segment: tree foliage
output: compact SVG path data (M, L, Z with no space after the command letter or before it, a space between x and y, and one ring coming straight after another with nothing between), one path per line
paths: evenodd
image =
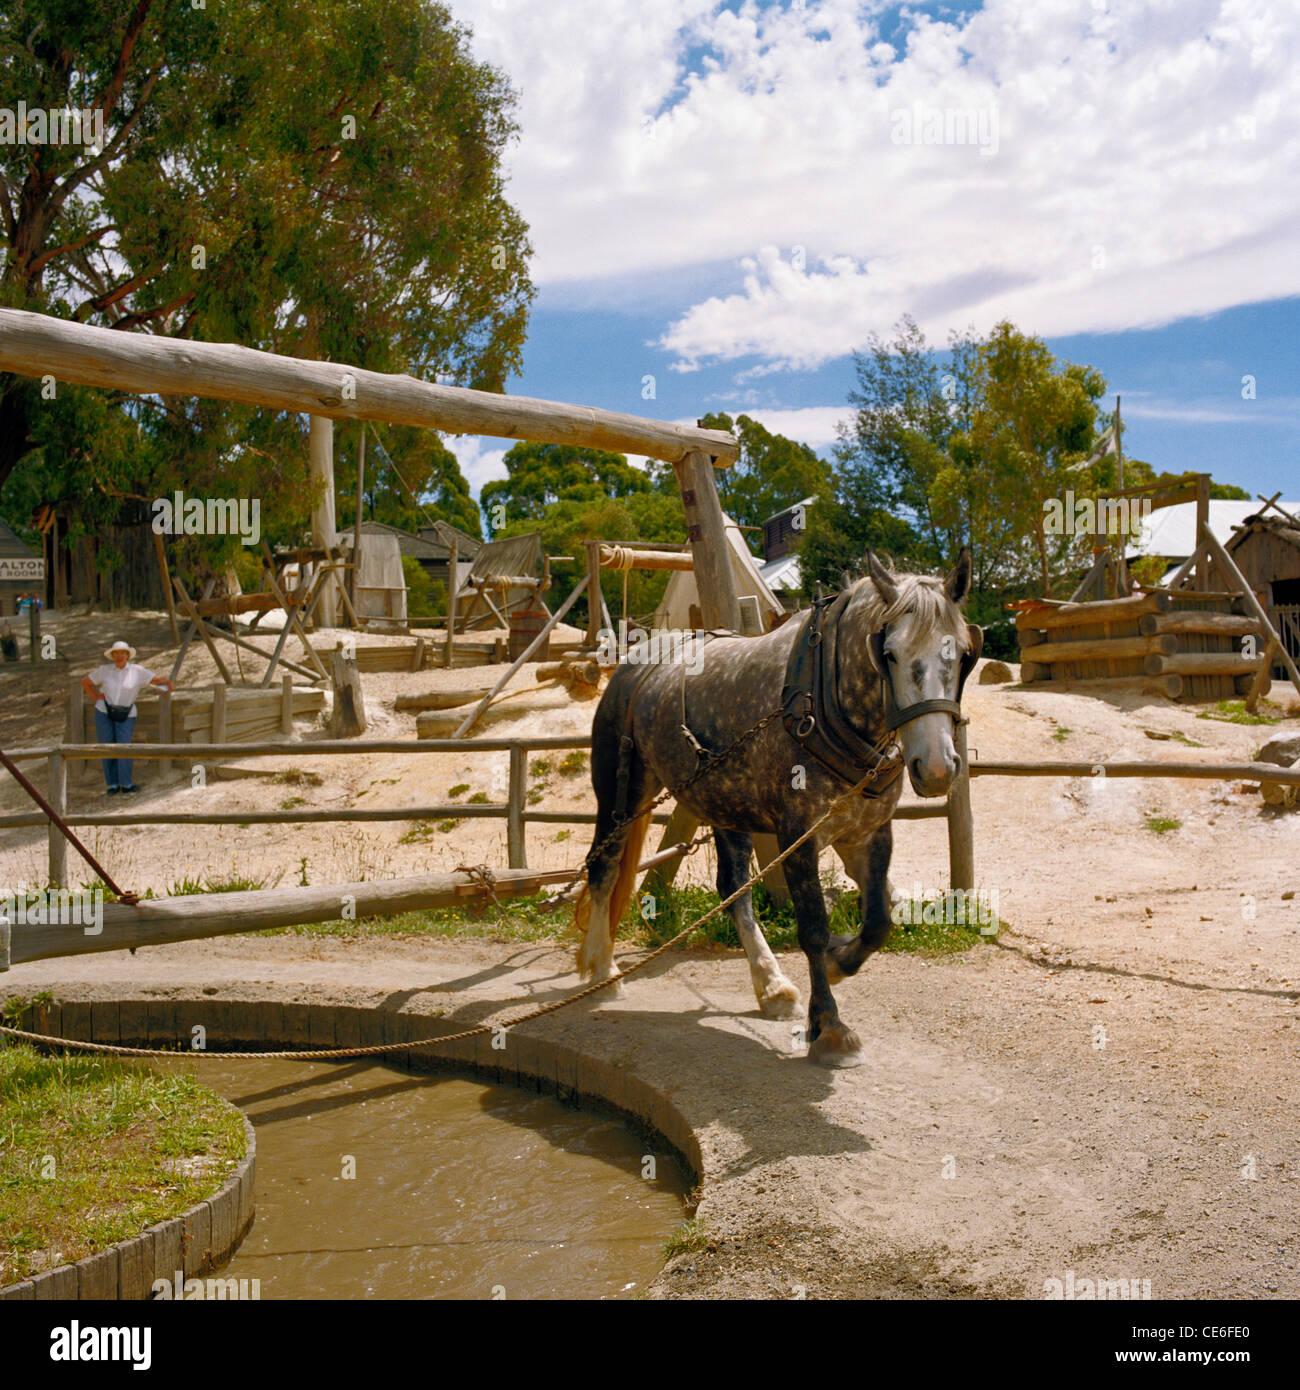
M653 492L652 479L642 470L630 465L623 454L574 446L523 441L512 446L503 457L508 477L486 483L479 494L489 535L514 534L534 529L560 503L595 503L603 499L622 498Z
M244 345L497 391L518 365L531 295L526 227L505 197L500 158L515 132L512 93L501 74L472 58L467 31L433 0L225 0L196 9L186 0L138 0L126 6L69 0L17 0L0 10L0 107L92 108L103 113L104 146L19 144L0 146L0 227L5 247L0 303L118 329ZM61 385L49 401L31 379L0 375L0 484L6 513L25 524L27 500L72 501L89 525L121 495L159 495L177 479L187 493L255 495L280 508L272 523L301 527L307 512L305 420L220 403L178 399L147 403Z

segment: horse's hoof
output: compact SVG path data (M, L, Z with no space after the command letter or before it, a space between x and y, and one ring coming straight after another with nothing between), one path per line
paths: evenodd
M790 981L783 980L770 986L767 990L758 996L759 1009L764 1017L770 1019L787 1019L796 1015L800 1006L798 990Z
M853 1067L859 1065L865 1060L860 1041L855 1033L844 1025L825 1028L809 1046L808 1059L820 1065L834 1067Z

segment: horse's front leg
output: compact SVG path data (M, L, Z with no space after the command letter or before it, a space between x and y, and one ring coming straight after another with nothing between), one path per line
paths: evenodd
M867 838L851 845L835 845L836 851L859 889L861 910L859 934L855 937L831 936L827 954L827 966L830 982L834 983L857 972L866 959L883 945L892 927L892 897L888 874L892 851L892 822L888 821Z
M788 1018L794 1016L799 1004L798 990L783 973L764 936L753 910L752 892L747 892L730 907L729 911L749 960L752 983L761 1012L767 1018ZM718 859L717 885L720 896L725 900L742 887L748 878L753 835L714 827L714 838Z
M783 863L798 923L799 940L808 962L810 983L808 1059L825 1065L844 1066L856 1065L862 1060L860 1043L856 1035L840 1019L828 980L826 952L830 938L826 906L818 875L818 856L815 840L810 840L793 852ZM799 836L797 832L782 837L781 848L786 848Z

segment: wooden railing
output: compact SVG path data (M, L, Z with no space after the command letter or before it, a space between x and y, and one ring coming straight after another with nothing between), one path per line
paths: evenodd
M392 822L476 818L506 819L508 867L527 870L526 827L529 823L595 825L594 812L532 810L527 803L528 754L533 751L590 750L590 735L523 738L356 740L307 743L289 740L257 743L163 744L59 744L10 752L13 761L44 761L47 766L46 797L53 809L72 827L93 826L303 824L338 822ZM189 811L71 812L67 810L68 764L74 762L120 757L165 763L182 758L192 763L290 756L297 758L348 755L508 752L510 756L506 801L474 804L446 803L385 808L206 812ZM66 887L68 842L53 826L49 828L48 885ZM951 795L945 802L899 806L896 819L950 818ZM0 828L30 828L48 824L44 813L37 811L0 816ZM654 824L667 824L671 818L667 811L652 815Z

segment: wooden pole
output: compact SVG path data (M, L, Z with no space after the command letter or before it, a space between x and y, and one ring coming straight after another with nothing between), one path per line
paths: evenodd
M226 683L233 683L229 672L209 634L208 629L199 615L182 582L178 577L173 577L173 584L189 619L195 630L207 647L221 675Z
M29 605L29 659L34 665L39 659L40 636L41 626L41 609L37 601L33 600Z
M293 684L291 675L287 674L282 677L281 689L280 722L281 732L287 737L293 734Z
M1196 511L1197 523L1196 536L1201 539L1203 548L1200 561L1194 571L1193 587L1200 591L1209 591L1212 586L1205 550L1208 549L1204 540L1205 535L1209 533L1209 493L1210 475L1199 472L1196 476Z
M1202 541L1229 583L1236 586L1248 609L1263 624L1269 640L1277 643L1277 653L1298 693L1300 693L1300 673L1294 660L1281 641L1268 616L1231 556L1205 524L1200 532Z
M51 375L58 380L135 393L201 396L327 418L383 421L429 428L445 433L497 436L631 453L675 463L691 450L705 450L723 467L735 462L740 446L730 434L585 407L428 383L407 375L386 375L339 363L290 358L227 344L209 343L93 327L22 310L0 309L0 370L32 377Z
M452 668L458 587L458 539L453 536L450 546L448 565L448 603L445 641L442 662L444 669Z
M361 421L359 431L356 501L350 586L354 611L356 606L356 593L360 564L366 441L366 421ZM354 612L354 624L360 628L360 623L356 621Z
M267 541L263 539L262 548L268 567L267 581L273 593L285 611L287 621L291 624L304 647L307 656L318 671L321 679L328 680L328 672L309 640L298 614L297 607L293 605L281 590L275 578L274 560Z
M513 870L526 868L526 845L523 815L526 792L527 762L527 749L521 745L513 745L509 753L509 778L507 824L508 866Z
M158 741L165 744L171 743L173 735L173 717L172 692L164 689L159 691L158 701L159 719ZM168 777L172 770L172 763L169 759L160 761L159 768L160 776Z
M213 693L211 720L211 742L216 743L226 742L227 705L226 696L227 686L218 683L213 686Z
M327 555L335 542L336 522L333 447L333 419L313 413L310 419L309 448L309 467L311 480L318 490L312 509L312 537L314 545L324 549ZM325 576L320 598L321 625L330 628L337 626L337 609L334 591L334 579L332 574Z
M603 599L600 570L600 541L589 540L585 542L586 554L586 569L588 581L588 616L586 638L586 646L593 649L599 645L601 628Z
M1261 665L1252 680L1245 698L1244 707L1247 713L1255 714L1258 703L1271 679L1271 670L1279 645L1276 637L1272 637L1266 644Z
M575 587L563 604L552 616L525 650L507 670L492 689L483 698L467 716L455 733L454 738L463 738L493 698L543 643L552 630L569 610L588 585L588 579L585 575Z
M957 721L954 730L954 748L961 761L961 771L951 784L947 799L947 819L950 865L950 884L952 888L970 891L975 887L974 837L970 792L970 765L965 721Z
M86 741L84 724L85 716L84 704L85 698L81 684L79 680L73 682L70 693L65 739L65 743L74 744L82 744ZM90 764L83 761L75 761L72 776L75 785L84 784L90 777Z
M48 882L50 887L57 888L67 887L67 839L51 820L48 832ZM65 759L61 754L52 753L47 760L48 782L48 802L61 818L66 815L67 797L67 771Z
M704 627L739 632L740 620L730 548L709 455L699 450L690 450L682 461L674 465L684 505L696 581Z
M178 643L180 639L168 564L162 534L155 531L154 536L155 547L165 598L173 643Z

